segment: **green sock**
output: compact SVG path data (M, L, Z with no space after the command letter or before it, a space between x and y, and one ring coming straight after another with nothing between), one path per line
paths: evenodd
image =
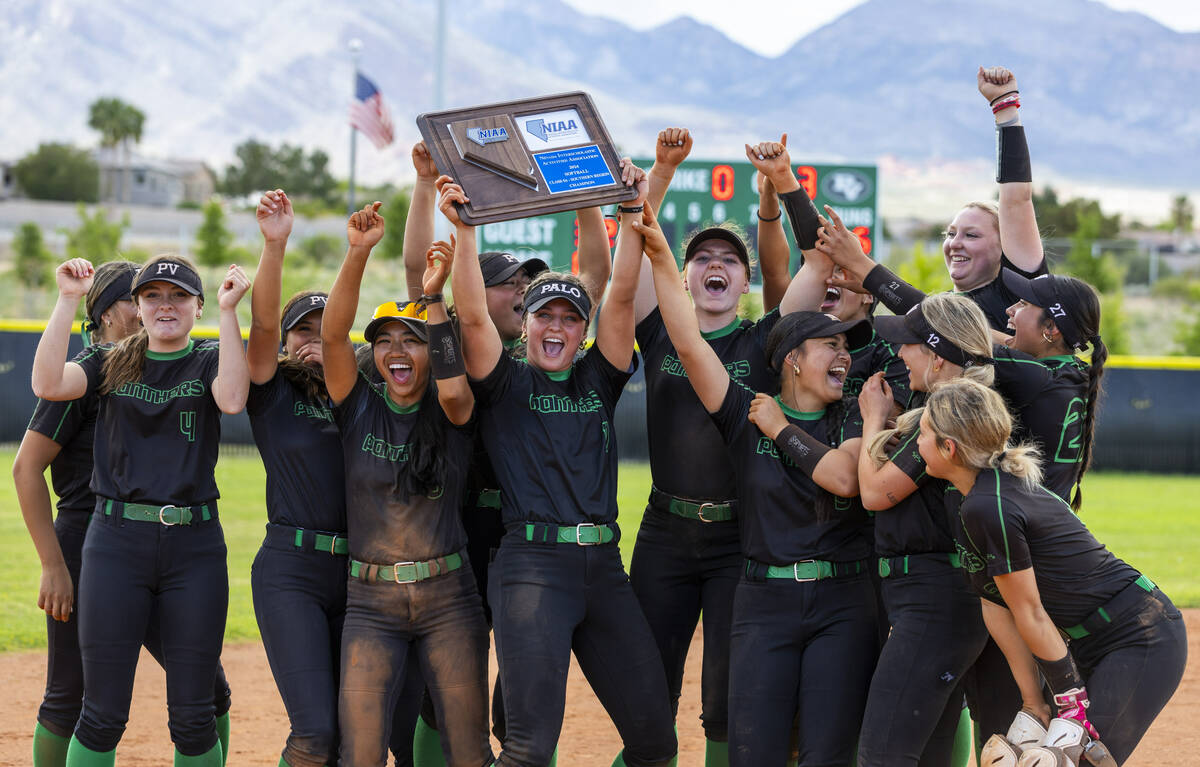
M967 767L970 757L973 739L972 732L972 721L968 710L965 706L962 710L957 731L955 737L950 764L954 767Z
M277 766L278 767L291 767L282 756L281 757Z
M33 767L64 767L66 760L70 738L59 736L49 731L39 722L35 727L33 741Z
M222 754L222 767L226 764L229 752L230 722L229 711L216 718L216 729Z
M70 767L115 767L115 749L107 752L99 752L93 751L82 745L75 736L71 737L68 749L66 764Z
M195 756L185 756L176 749L174 757L174 767L222 767L223 755L219 741L203 754Z
M413 737L413 767L446 767L446 761L442 749L439 732L427 723L423 716L418 716Z
M557 763L557 758L558 752L557 745L554 751L548 764L548 767L556 767Z
M729 749L728 742L721 742L706 739L705 759L704 763L706 767L729 767Z

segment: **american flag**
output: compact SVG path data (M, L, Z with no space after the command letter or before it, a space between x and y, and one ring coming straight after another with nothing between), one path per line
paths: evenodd
M382 149L393 142L393 126L388 110L376 85L360 73L356 77L356 97L349 109L349 120L351 125L369 138L377 149Z

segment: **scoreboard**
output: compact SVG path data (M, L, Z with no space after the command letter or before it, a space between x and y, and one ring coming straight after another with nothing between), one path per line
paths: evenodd
M732 220L740 226L753 248L757 248L758 177L750 162L712 162L689 160L679 165L658 215L659 221L680 262L682 258L682 242L695 230ZM800 183L824 215L823 205L829 204L862 242L864 251L869 255L879 234L877 166L870 165L829 164L797 164L792 167ZM514 253L519 258L538 257L559 271L576 271L577 230L574 212L567 212L483 225L479 229L480 250L501 250ZM791 237L785 214L784 221L793 250L792 269L798 268L799 254ZM617 231L616 219L606 218L611 247ZM635 163L649 171L653 159L635 158ZM604 208L606 214L615 214L615 205ZM759 281L757 268L752 276L755 283Z

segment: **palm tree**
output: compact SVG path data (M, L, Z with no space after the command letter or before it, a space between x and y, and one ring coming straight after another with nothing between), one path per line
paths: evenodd
M130 140L135 144L140 142L146 115L138 108L115 97L99 98L90 105L88 126L100 133L102 147L112 149L121 146L125 169L121 193L118 199L128 202L129 196L129 172L131 163Z

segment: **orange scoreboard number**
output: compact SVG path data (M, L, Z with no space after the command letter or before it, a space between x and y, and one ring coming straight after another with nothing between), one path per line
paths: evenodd
M721 164L713 167L711 174L711 196L716 201L724 202L733 198L735 191L735 171L731 165Z
M579 239L579 227L578 218L573 218L573 249L571 255L571 270L574 275L579 273L578 253ZM604 218L608 244L610 250L615 247L615 243L618 232L618 223L614 218Z
M812 166L797 166L795 170L797 179L799 183L811 200L816 200L818 175L816 169Z
M864 254L870 255L872 248L872 242L869 228L864 226L856 226L851 230L858 238L862 247Z

